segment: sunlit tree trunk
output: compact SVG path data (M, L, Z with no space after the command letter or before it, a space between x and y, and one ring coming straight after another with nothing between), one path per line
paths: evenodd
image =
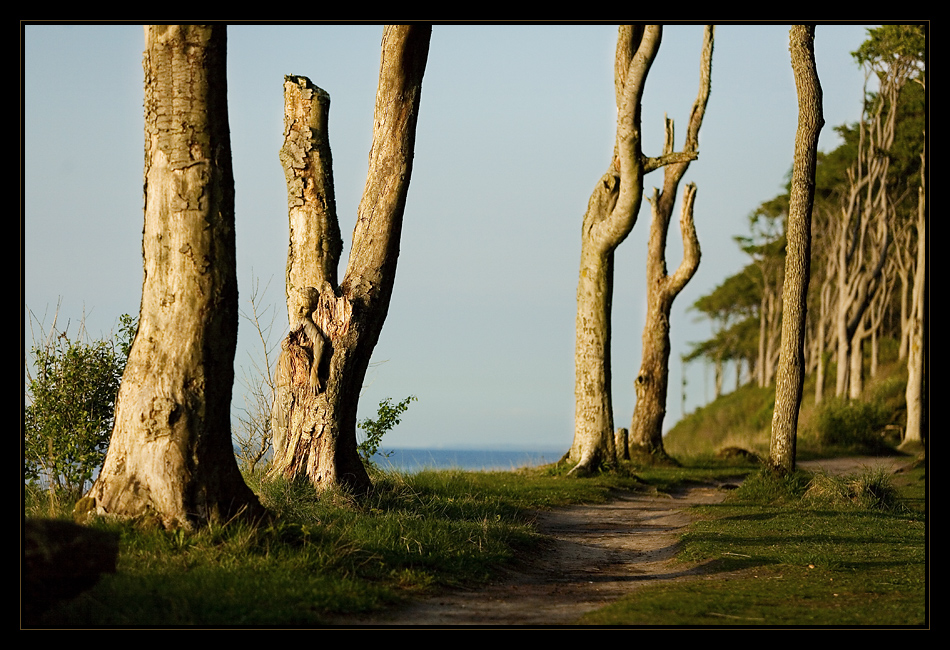
M797 425L804 378L804 343L810 263L811 216L814 198L818 138L823 124L822 93L814 56L814 25L796 25L791 28L790 43L791 60L799 97L799 118L796 137L787 229L787 247L783 293L783 316L781 354L777 373L775 407L773 413L769 460L770 467L782 472L792 472L795 468Z
M814 342L815 350L816 376L814 400L816 404L820 403L823 397L828 355L826 348L828 330L827 325L830 312L833 275L828 275L821 288L817 329Z
M926 367L928 356L928 333L924 330L927 326L929 310L926 265L927 258L926 233L925 155L922 153L921 185L918 190L917 243L917 255L911 312L911 322L907 365L908 379L906 391L907 421L904 440L901 445L906 446L923 443L927 425L926 419Z
M660 45L662 29L659 25L623 25L619 29L615 61L615 92L618 111L615 147L610 165L593 190L583 222L580 268L577 295L575 366L575 436L566 459L575 463L574 472L586 473L616 459L612 408L610 358L610 330L614 251L633 229L641 203L644 174L665 164L693 159L695 155L673 154L656 159L645 158L641 152L640 105L647 75Z
M145 163L144 280L139 324L119 393L111 442L101 473L89 493L99 515L154 516L166 527L192 527L211 521L225 521L239 514L258 516L263 510L239 473L231 443L230 410L238 320L234 219L234 194L227 108L226 34L224 25L154 25L146 27L145 78L146 159Z
M690 184L685 188L680 219L680 226L684 252L681 264L672 275L667 275L666 242L678 187L690 164L686 162L665 166L663 192L655 192L651 200L652 216L647 261L647 315L642 337L641 366L635 381L636 401L629 434L629 454L659 460L666 458L662 435L668 389L670 344L670 316L673 302L696 272L700 261L700 248L694 225L693 212L697 186ZM710 91L714 28L711 24L705 30L701 61L700 86L688 123L684 152L698 152L699 133ZM674 148L673 120L668 120L664 153L671 154ZM721 357L717 367L717 396L722 387Z
M302 77L285 78L285 141L280 155L287 179L291 235L286 284L290 331L283 343L275 383L275 401L272 416L275 454L270 474L288 477L304 476L320 490L339 486L359 493L370 487L370 480L357 452L356 434L358 401L366 371L386 317L393 289L403 215L409 186L422 81L426 66L431 28L425 25L385 26L368 176L358 214L349 260L343 280L337 284L337 269L342 247L336 213L327 126L329 95Z

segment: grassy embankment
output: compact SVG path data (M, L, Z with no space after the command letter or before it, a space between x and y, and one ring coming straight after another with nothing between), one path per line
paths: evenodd
M844 485L837 495L828 493L828 481L818 477L825 494L805 491L810 477L799 473L786 482L767 481L752 465L733 465L713 458L713 451L737 439L718 440L706 433L731 416L734 433L756 429L734 413L758 414L767 409L768 394L756 404L739 390L685 422L692 434L670 433L670 448L684 463L684 468L644 468L579 480L540 470L502 473L426 472L411 476L379 473L372 496L359 502L338 494L319 498L306 486L248 480L279 519L272 525L253 528L235 523L193 533L140 529L130 524L101 524L121 534L119 570L73 601L56 606L36 623L49 626L164 625L319 625L332 621L335 615L385 608L405 598L447 585L478 584L506 564L543 551L544 543L531 526L531 511L570 503L604 501L615 488L664 489L681 482L750 474L754 476L726 504L704 508L684 539L679 560L706 563L706 575L682 584L643 587L629 598L583 619L586 624L692 625L725 624L828 625L918 625L925 622L925 480L923 467L898 477L889 488L885 477L871 477L860 490ZM803 415L802 453L885 451L879 432L859 444L840 432L863 430L854 418L881 422L878 406L839 418L825 416L817 430L818 414ZM27 516L44 515L42 494L26 500ZM890 407L886 419L899 418L899 407ZM897 389L876 387L872 391L898 395ZM752 436L744 447L761 450ZM692 461L676 445L690 446ZM882 497L877 503L865 499L876 492ZM748 400L737 409L732 400Z

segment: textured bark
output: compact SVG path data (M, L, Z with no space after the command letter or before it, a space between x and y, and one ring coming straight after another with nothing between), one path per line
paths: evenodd
M662 436L668 390L670 345L670 316L673 302L696 272L700 261L700 248L694 225L693 214L696 186L690 183L685 189L680 219L680 225L685 253L680 265L673 275L667 275L666 248L668 232L678 188L689 162L665 166L663 192L655 192L651 201L652 215L647 262L647 315L642 337L642 353L641 366L635 382L636 402L630 429L628 456L636 454L643 458L666 459ZM710 91L714 28L710 24L705 31L701 62L700 86L689 120L684 152L697 152L699 133ZM665 153L672 153L674 145L672 120L668 120ZM721 389L721 372L717 372L717 394Z
M668 386L670 343L670 325L669 318L673 301L698 268L700 257L700 250L692 215L696 189L695 184L688 184L685 191L680 221L684 245L684 258L676 274L667 277L665 273L665 263L653 255L661 255L665 243L654 243L660 237L657 231L669 223L656 225L663 220L654 207L649 258L658 262L655 266L648 266L648 296L646 321L642 337L642 357L640 370L635 380L636 402L630 429L629 455L650 456L658 460L667 458L662 441L662 426L665 415ZM721 364L717 368L717 391L721 389Z
M145 78L145 212L143 237L144 285L138 328L118 396L113 434L103 468L89 494L98 513L121 516L153 515L168 527L193 527L212 520L226 520L240 513L257 516L262 508L239 474L231 444L230 409L238 320L234 225L234 194L227 110L225 26L155 25L146 27Z
M290 236L286 282L290 332L283 342L276 377L275 401L272 415L275 454L270 474L293 478L303 475L321 490L338 486L358 493L370 487L370 479L357 453L356 430L358 400L365 374L388 311L395 275L402 221L411 173L416 125L431 28L423 25L385 26L368 175L358 213L348 265L343 280L337 285L336 272L342 246L335 207L327 123L329 95L302 77L285 77L285 140L280 155L288 185Z
M792 472L795 468L797 427L804 377L804 345L808 288L810 272L811 215L814 199L818 137L824 123L822 109L822 92L814 58L814 26L794 25L790 32L791 61L798 93L799 115L795 147L788 220L785 277L783 285L783 315L781 353L777 375L775 407L773 413L769 465L780 472Z
M598 182L590 198L583 222L580 269L577 296L575 363L575 432L573 445L564 458L576 464L572 472L583 474L615 460L617 455L614 435L610 364L611 306L613 283L613 257L615 249L629 234L634 226L642 199L643 175L665 165L692 160L697 156L689 152L666 152L658 158L646 158L641 151L640 105L647 75L660 45L662 29L659 25L623 25L619 29L615 61L615 91L618 113L614 155L607 171Z
M917 243L917 257L913 291L908 357L908 381L905 394L907 407L907 419L904 439L902 445L922 444L927 426L925 400L927 393L925 383L928 354L927 345L929 338L925 329L928 322L927 279L928 275L926 271L927 254L926 233L925 155L922 153L921 185L918 189Z
M640 140L640 103L646 78L659 47L662 30L661 26L620 26L615 63L615 88L618 116L614 155L608 170L598 182L592 194L583 220L581 257L577 301L575 363L575 436L567 459L576 463L574 470L582 473L595 469L605 462L612 462L616 455L614 436L610 362L610 338L614 251L633 228L640 205L642 193L643 164Z

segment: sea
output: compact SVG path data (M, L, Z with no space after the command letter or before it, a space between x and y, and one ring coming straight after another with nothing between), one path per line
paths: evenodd
M520 468L538 466L553 463L559 460L567 450L559 448L524 450L437 449L425 448L399 448L382 450L373 457L373 462L383 469L390 469L406 473L413 473L428 469L458 469L468 471L508 471Z

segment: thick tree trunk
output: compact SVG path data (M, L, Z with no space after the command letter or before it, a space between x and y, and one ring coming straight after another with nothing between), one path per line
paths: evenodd
M590 471L614 460L616 454L613 435L613 415L610 366L611 306L613 279L613 252L602 254L585 246L582 250L581 271L577 294L578 311L576 323L575 376L575 436L568 458L578 464L574 467L580 472Z
M777 374L775 407L773 413L769 460L770 466L781 473L795 470L797 426L804 378L804 343L810 264L811 217L814 198L818 137L824 123L822 111L822 92L814 58L814 26L794 25L790 33L791 60L799 96L799 119L796 138L787 230L787 247L783 296L783 317L781 355Z
M386 318L394 282L402 220L411 172L416 125L431 28L423 25L387 26L384 30L370 165L344 280L337 286L337 267L342 246L335 207L327 122L329 96L302 77L285 78L285 142L280 155L288 185L290 233L287 273L287 301L291 329L283 344L275 380L275 401L272 415L275 454L270 474L294 478L303 475L321 490L338 486L358 493L370 487L370 479L357 453L356 431L358 398L373 351Z
M583 474L615 461L617 456L614 440L610 364L610 315L613 280L613 255L616 248L628 235L635 224L641 201L644 174L663 166L695 159L696 155L690 152L666 153L657 158L644 157L641 150L640 105L647 75L660 45L662 29L659 25L621 25L619 31L615 62L615 91L618 113L614 155L608 170L600 180L592 193L583 221L580 270L577 294L575 365L575 432L573 445L564 458L576 464L572 472Z
M690 183L685 189L680 220L684 251L683 260L673 276L667 275L666 243L675 200L679 184L689 165L685 162L666 166L664 172L664 185L661 193L655 192L651 201L652 215L647 264L647 315L642 337L642 353L640 370L635 381L636 403L630 429L628 455L663 460L667 458L663 445L662 432L668 389L670 342L670 316L673 302L698 269L700 258L700 248L694 225L693 214L696 186ZM698 139L711 85L711 70L714 34L713 26L706 27L702 52L699 91L690 116L683 152L698 152ZM673 122L667 119L667 134L664 153L672 153L674 145ZM717 363L717 395L721 388L721 359Z
M619 30L615 62L615 91L618 113L614 155L608 170L600 180L592 193L583 221L580 270L577 294L575 365L575 432L573 445L564 458L576 464L572 472L583 474L615 461L617 456L614 440L610 364L610 315L613 278L613 255L616 248L628 235L635 224L642 197L643 175L662 166L696 159L691 152L665 153L657 158L645 158L641 150L640 105L647 75L660 45L662 29L659 25L638 26L622 25Z
M168 527L193 527L212 520L227 520L240 513L258 516L263 510L239 473L231 444L230 409L238 320L234 219L234 194L227 110L225 26L155 25L146 27L145 80L146 137L144 254L145 274L139 325L118 396L113 434L103 468L89 494L99 514L123 516L152 515Z

